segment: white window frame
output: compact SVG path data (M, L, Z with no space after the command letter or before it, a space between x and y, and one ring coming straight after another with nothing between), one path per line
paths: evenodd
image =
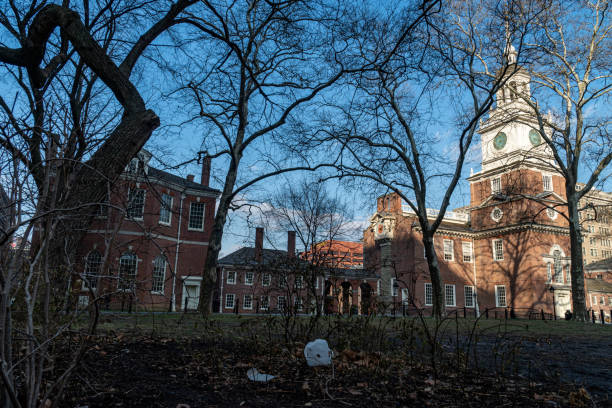
M508 302L507 299L507 294L505 285L495 285L495 297L496 307L507 307ZM502 289L503 287L503 301L504 299L503 305L500 301L500 296L501 294L500 289Z
M424 286L424 298L425 306L433 306L433 288L432 283L425 283ZM428 300L429 297L429 302Z
M233 309L235 306L235 295L231 293L227 293L225 296L225 301L224 308L227 309ZM231 300L231 305L230 302L230 298Z
M552 175L547 174L543 174L542 177L543 187L543 191L550 192L554 191L553 190L553 184Z
M287 306L286 297L282 295L277 297L277 309L281 312L287 309Z
M160 201L160 205L159 224L167 226L171 225L172 218L173 198L171 195L165 193L161 195ZM166 221L162 220L162 215L165 214L164 211L167 211L167 216L168 220ZM165 198L168 197L169 199L169 203L167 204L164 203L164 198Z
M456 307L456 294L455 285L453 284L445 284L444 299L445 297L445 306L448 307ZM452 292L452 303L449 302L449 296L451 292L448 291L451 290Z
M270 273L263 273L262 278L262 286L270 286L272 278Z
M188 230L191 231L204 231L205 220L206 208L206 204L202 202L198 202L194 201L190 203L190 209L188 223ZM194 217L194 207L198 207L200 206L202 207L201 222L201 226L199 227L192 227L192 217Z
M464 263L472 263L473 261L473 247L472 242L464 241L462 243L462 258Z
M392 297L397 297L398 295L398 288L395 287L396 278L391 278L390 281L390 292L392 295Z
M503 261L504 259L503 243L503 239L494 239L493 241L492 239L493 259L495 261ZM497 246L497 245L499 242L499 252Z
M236 284L236 280L237 272L235 271L228 271L227 274L226 280L226 284L230 285L234 285ZM231 279L229 278L232 277Z
M551 283L552 281L552 264L549 262L547 262L547 272L546 283Z
M86 290L90 289L94 291L97 289L97 281L100 274L100 270L103 264L103 257L101 253L95 249L91 250L85 258L85 264L82 282L82 289ZM99 256L97 262L92 262L95 255Z
M443 244L444 260L450 262L454 261L454 240L448 239L443 239ZM447 245L450 245L450 248L447 248ZM446 250L450 249L450 251Z
M491 180L491 193L494 194L500 194L502 189L501 176L496 176L498 177L493 177ZM498 184L498 186L495 185Z
M563 276L563 266L561 262L561 253L559 250L555 250L553 256L553 281L556 283L561 283L561 285L564 281Z
M129 251L123 253L119 259L118 281L117 283L118 291L135 291L136 279L138 275L138 256L133 252ZM134 263L134 270L133 277L128 276L127 278L123 276L123 272L122 269L125 265L122 265L122 259L129 256L131 258L133 255ZM129 287L124 284L126 280L130 282Z
M303 276L299 275L295 277L295 282L294 280L295 288L298 289L302 289L304 285L304 281Z
M143 220L144 216L144 212L146 200L146 190L141 188L129 188L128 191L128 201L126 211L126 218L139 221ZM140 210L141 216L131 216L129 211L133 209L132 204L132 198L129 194L135 194L138 192L142 192L142 202Z
M252 310L253 308L253 295L249 294L245 294L243 297L243 309L248 310ZM248 302L247 303L247 298L250 301Z
M156 294L163 294L165 287L165 280L167 260L163 255L159 255L153 260L152 279L152 288L151 293ZM163 262L163 267L161 271L157 271L162 276L156 276L156 271L160 266L156 263L159 261ZM155 290L156 279L161 279L161 290Z
M294 310L297 311L303 311L303 299L299 296L295 296L294 301Z
M467 285L465 286L464 287L464 304L466 308L474 308L475 306L475 301L474 303L475 298L474 293L475 295L475 287L473 286ZM468 303L468 299L470 300L469 305ZM468 291L469 293L470 291L469 296L468 295Z
M246 273L245 271L245 285L252 286L254 283L255 277L255 273L251 271L247 271Z
M593 306L597 305L597 297L596 295L592 295L591 301L592 305Z
M269 296L265 295L262 295L260 298L260 310L265 310L266 312L269 308ZM265 303L264 301L265 299Z

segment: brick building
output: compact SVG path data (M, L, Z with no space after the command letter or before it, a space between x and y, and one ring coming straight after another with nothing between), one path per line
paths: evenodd
M288 237L287 251L263 248L264 232L262 228L256 228L255 247L243 247L218 260L217 287L214 302L214 310L220 313L314 313L317 309L323 313L369 313L373 303L378 279L372 271L365 271L361 268L341 268L336 257L343 256L343 265L350 258L352 262L359 262L359 249L357 243L328 244L324 246L330 258L326 260L316 256L318 262L312 262L304 256L295 257L295 232L289 230ZM348 258L344 255L339 255L340 249L351 254ZM311 259L314 251L310 251Z
M114 308L154 310L179 310L186 306L190 310L198 307L199 292L212 224L214 220L215 201L220 192L209 187L210 160L205 158L202 166L201 183L195 182L193 174L183 178L149 166L150 154L144 150L132 161L113 188L106 202L102 204L79 248L78 255L80 262L76 267L81 277L72 289L80 293L79 302L84 304L91 296L102 297L104 305Z
M315 263L323 262L328 266L342 268L363 268L363 245L361 242L334 240L326 240L312 245L310 250L301 254L301 257Z
M612 257L607 259L592 263L585 267L585 289L587 293L587 303L594 312L596 320L602 320L601 312L606 322L610 323L612 318Z
M436 233L434 242L440 266L445 306L450 310L461 308L500 311L511 308L518 314L528 314L540 311L561 316L571 308L570 251L568 224L562 213L566 213L565 181L556 170L552 153L541 137L536 120L525 113L530 109L518 94L528 98L530 91L530 76L520 68L496 95L496 104L488 118L480 123L482 157L481 170L469 177L471 198L469 206L454 212L448 212ZM370 219L370 225L364 233L365 268L374 268L381 276L381 295L384 300L398 298L421 307L430 307L434 301L422 240L422 236L416 215L396 194L379 197L376 212ZM596 288L607 299L612 293L597 281ZM438 212L431 210L430 217L434 219Z
M580 212L580 217L583 234L583 260L585 265L607 259L612 257L612 194L598 190L593 189L580 200L580 207L586 209ZM578 184L579 188L583 187L583 184Z

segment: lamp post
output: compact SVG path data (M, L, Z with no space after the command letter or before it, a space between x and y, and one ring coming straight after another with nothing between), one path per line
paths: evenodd
M553 312L554 320L556 320L555 299L555 290L554 286L551 285L549 289L552 295L552 308Z

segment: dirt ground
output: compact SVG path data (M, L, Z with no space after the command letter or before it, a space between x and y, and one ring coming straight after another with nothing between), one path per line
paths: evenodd
M440 361L435 371L424 361L418 361L400 352L389 354L343 350L334 358L334 367L309 368L302 355L303 343L288 348L223 337L179 340L120 334L103 336L85 357L77 374L71 383L61 406L72 407L262 407L404 407L412 406L457 407L509 406L524 407L599 407L612 406L609 395L611 387L610 339L600 338L589 345L560 338L522 339L519 354L509 364L502 376L499 369L505 358L496 361L483 359L482 370L466 370L460 373L447 369L445 358L452 359L455 354L451 353ZM246 372L251 366L277 377L268 383L254 383L247 379ZM501 347L497 355L509 356L496 339L483 339L479 347Z

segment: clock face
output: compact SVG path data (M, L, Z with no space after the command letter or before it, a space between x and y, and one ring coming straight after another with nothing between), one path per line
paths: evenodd
M530 141L533 146L537 146L541 144L541 138L540 134L537 130L533 129L532 128L529 132L529 139Z
M500 150L505 146L507 140L507 136L504 132L500 132L494 137L493 142L495 149Z

